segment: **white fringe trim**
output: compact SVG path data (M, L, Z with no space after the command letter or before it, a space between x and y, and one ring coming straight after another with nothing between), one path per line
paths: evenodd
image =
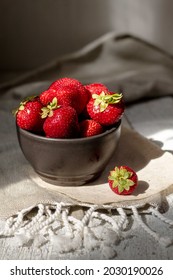
M39 204L37 207L38 209L36 214L29 218L27 216L34 207L24 209L17 214L6 221L4 229L0 233L0 237L14 237L16 246L30 246L31 243L38 248L46 243L57 253L62 254L79 250L84 249L89 252L98 248L101 250L102 256L106 258L113 258L116 254L116 245L122 240L129 224L129 211L130 211L138 225L150 236L157 242L166 247L173 243L173 239L165 236L163 237L151 229L142 218L143 211L136 206L133 206L126 208L121 207L112 209L111 206L107 206L101 207L97 205L82 205L84 210L84 215L82 219L75 218L70 212L73 205L65 203L57 203L53 205L47 205ZM173 225L173 220L170 219L161 214L157 208L150 205L147 211L147 213L152 215L171 228ZM112 214L114 210L117 214Z

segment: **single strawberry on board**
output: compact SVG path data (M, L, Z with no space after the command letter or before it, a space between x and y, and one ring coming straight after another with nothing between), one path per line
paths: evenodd
M39 98L37 97L28 97L27 99L21 102L19 107L16 111L15 113L16 119L16 124L21 128L32 132L39 133L43 131L43 125L44 121L41 117L41 110L43 106L39 100Z
M110 126L118 122L122 116L124 112L124 108L123 95L120 93L111 93L113 92L105 93L104 91L100 94L93 94L91 99L90 100L87 105L87 111L91 119L93 119L101 124L101 125L106 126Z
M134 170L127 166L121 166L119 167L115 167L114 170L110 171L109 177L108 178L108 182L110 187L112 191L119 195L129 195L136 189L138 181L138 178L136 173Z
M102 133L103 131L103 127L97 122L93 120L89 119L90 120L86 119L88 120L84 120L79 123L80 129L80 137L89 137L97 135Z
M75 109L69 106L62 106L58 105L57 100L55 97L52 102L46 107L42 108L42 118L45 119L43 127L44 133L45 131L45 136L49 138L75 138L78 136L79 130L79 125L77 115Z

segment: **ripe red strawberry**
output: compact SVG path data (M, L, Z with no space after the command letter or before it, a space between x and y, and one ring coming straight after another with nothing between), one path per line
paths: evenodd
M56 90L52 89L48 89L48 90L43 91L39 96L41 103L45 106L47 106L51 101L52 103L53 98L56 97Z
M78 136L79 130L79 125L77 115L75 109L69 106L61 106L57 105L57 100L58 99L54 98L52 103L46 107L42 109L43 113L41 117L46 118L43 127L46 137L53 138L75 138Z
M108 92L110 91L108 89L104 84L100 83L94 83L86 85L85 84L85 88L89 91L90 95L90 99L92 96L92 94L98 94L98 95L102 93L103 92L107 93Z
M44 121L41 117L41 113L42 105L38 98L36 97L29 97L31 98L27 98L25 101L21 102L19 107L15 113L16 117L16 122L19 127L23 129L37 133L39 133L43 131L43 125Z
M82 83L76 79L67 77L65 77L54 81L49 87L50 90L50 88L56 90L60 87L58 86L71 86L71 87L73 86L78 87L82 86Z
M115 169L111 171L110 170L110 174L108 178L108 182L111 189L111 190L117 194L122 195L128 195L132 193L135 189L137 187L138 179L136 172L134 170L127 166L122 166L118 167L115 167Z
M52 89L57 90L61 87L68 86L72 89L76 90L77 89L81 94L84 101L83 102L85 101L85 106L89 99L89 92L85 87L79 80L73 78L65 77L63 78L61 78L55 81L50 85L49 89Z
M103 132L103 127L97 122L93 120L84 120L79 123L80 127L80 136L83 137L90 137L96 135L97 135Z
M114 124L118 122L122 116L124 111L124 103L122 99L122 94L116 93L107 93L103 92L99 95L97 94L93 94L91 99L90 100L87 105L87 111L90 117L104 126L109 126Z
M59 79L54 83L57 83L55 87L54 86L45 91L40 94L40 99L43 105L46 105L52 101L55 96L58 100L58 104L65 106L70 106L74 108L78 114L82 113L89 99L89 94L88 92L80 82L72 84L72 83L67 84L66 80L65 84L61 83L58 83ZM64 81L65 78L60 81Z
M56 94L57 99L59 104L65 106L69 106L73 107L76 111L78 115L84 110L88 101L88 93L84 90L85 91L81 91L78 87L68 85L70 86L62 86L57 89Z

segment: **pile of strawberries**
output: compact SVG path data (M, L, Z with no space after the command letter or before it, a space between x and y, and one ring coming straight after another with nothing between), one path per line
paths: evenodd
M53 82L48 89L36 96L30 97L20 103L20 105L16 112L16 122L19 127L39 135L51 138L69 138L90 137L101 133L113 126L115 126L122 116L124 111L124 103L122 94L110 92L104 84L98 83L93 83L88 85L84 85L76 79L64 77L66 78L61 78Z

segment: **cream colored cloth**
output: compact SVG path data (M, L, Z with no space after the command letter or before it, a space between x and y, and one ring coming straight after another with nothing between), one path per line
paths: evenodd
M0 183L0 218L5 218L10 216L25 208L36 206L40 203L47 204L52 204L58 202L68 202L74 205L85 204L103 205L112 204L112 207L120 206L124 207L134 205L144 205L149 202L156 202L172 191L173 175L172 171L173 161L173 157L170 153L161 151L157 146L135 132L123 127L121 137L116 151L100 178L90 184L79 187L59 187L53 186L42 181L36 174L25 159L19 147L16 139L13 145L6 146L6 150L0 153L1 170ZM128 165L133 168L137 172L139 179L138 187L132 196L121 196L115 195L110 189L107 180L109 172L115 165Z

